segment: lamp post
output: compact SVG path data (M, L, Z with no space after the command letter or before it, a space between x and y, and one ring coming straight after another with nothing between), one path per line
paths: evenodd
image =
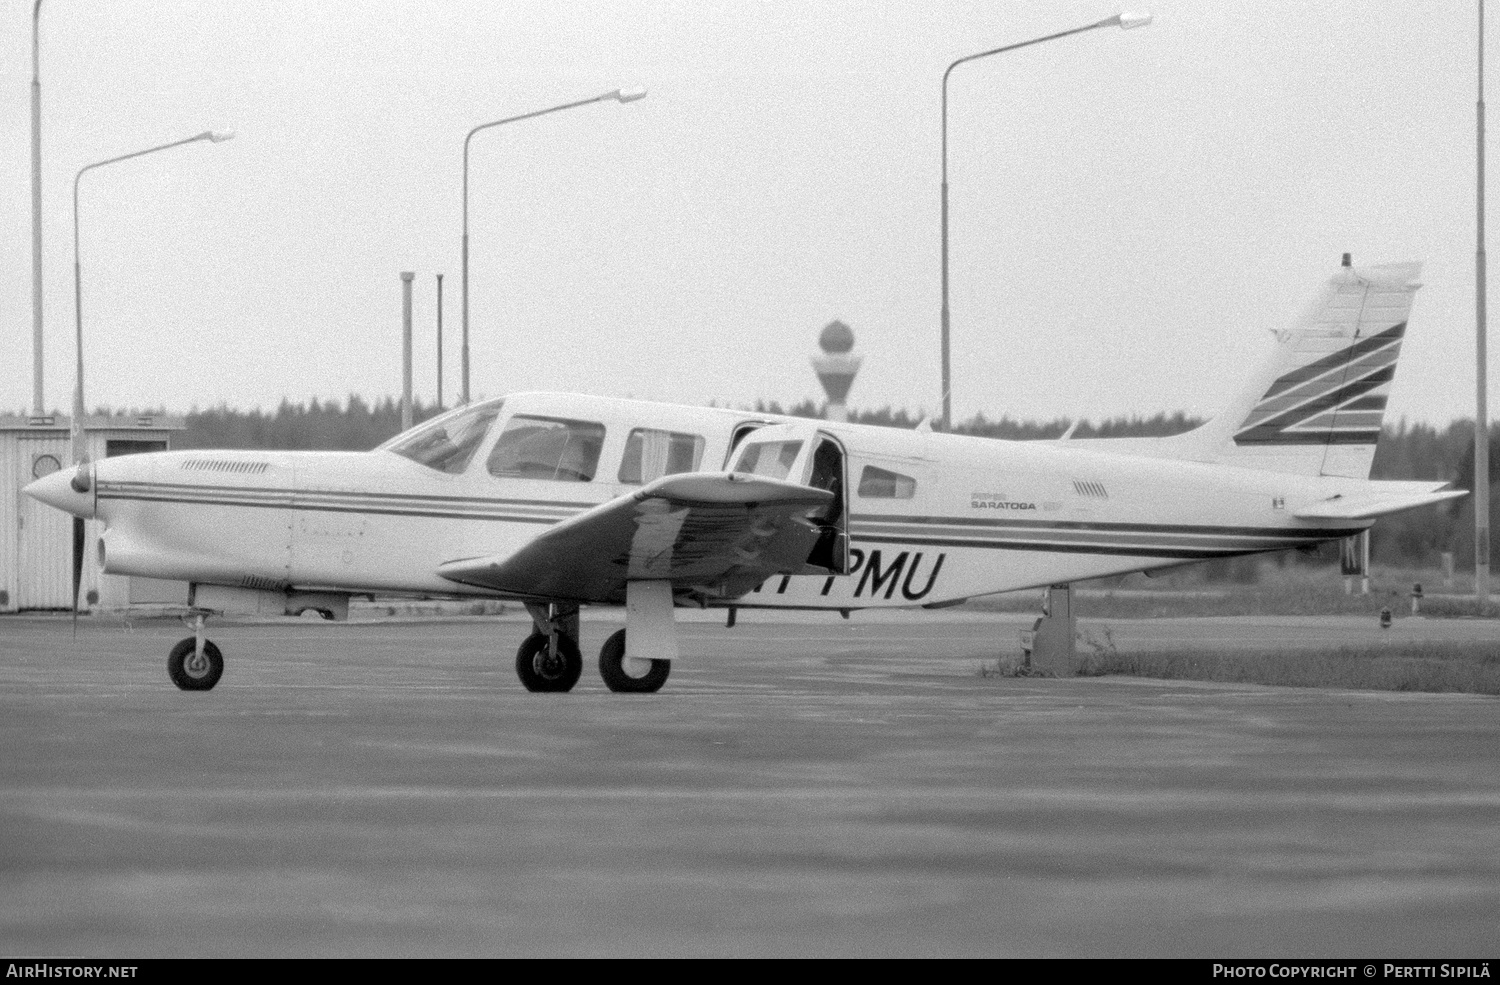
M1485 247L1485 113L1483 75L1483 0L1478 0L1478 85L1476 145L1477 166L1476 219L1476 415L1474 438L1475 481L1474 486L1475 520L1475 591L1482 613L1489 602L1490 578L1489 474L1487 392L1486 260Z
M42 249L41 240L41 171L39 45L39 16L42 0L35 0L33 15L33 77L31 87L32 244L33 314L33 413L39 417L45 414L43 383Z
M941 198L941 362L942 384L942 431L951 429L951 387L948 245L948 80L953 70L961 64L1100 28L1112 26L1130 29L1147 25L1153 20L1150 14L1122 13L1099 22L963 57L951 63L943 75L942 88L942 175Z
M629 103L645 97L647 91L642 88L626 88L612 91L601 95L479 125L470 130L464 141L463 164L463 207L461 301L462 338L461 343L461 404L466 405L470 402L469 313L468 271L469 267L468 192L469 151L471 139L480 131L565 110L608 100Z
M85 460L82 438L82 419L84 412L83 389L83 354L81 300L81 268L79 246L79 186L82 176L88 171L111 164L198 141L222 142L233 138L234 133L227 131L207 131L188 138L86 165L80 169L75 177L73 193L73 220L75 264L76 379L73 406L73 418L70 431L72 459L77 464Z

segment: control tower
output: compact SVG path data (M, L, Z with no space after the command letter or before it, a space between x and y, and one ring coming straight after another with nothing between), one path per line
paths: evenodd
M824 415L827 420L842 422L847 420L848 415L845 401L863 358L852 353L854 338L852 330L840 320L834 320L824 327L818 339L822 353L811 358L812 365L827 395Z

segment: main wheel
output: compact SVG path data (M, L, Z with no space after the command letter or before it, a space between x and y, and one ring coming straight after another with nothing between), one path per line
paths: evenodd
M577 643L562 633L557 636L557 657L552 657L548 636L533 632L521 645L517 652L516 665L517 674L525 687L532 692L567 692L577 683L582 671L582 657Z
M169 653L168 662L169 675L176 686L184 690L210 690L219 680L223 671L223 660L217 645L204 639L202 657L197 656L196 637L187 637L176 644Z
M621 629L610 636L601 649L599 660L600 674L609 689L616 692L635 693L649 693L658 691L668 678L672 661L662 659L634 660L633 663L649 663L649 668L643 676L636 676L627 671L625 654L626 630Z

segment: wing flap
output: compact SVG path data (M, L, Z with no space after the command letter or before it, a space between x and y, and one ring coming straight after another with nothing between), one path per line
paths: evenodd
M721 599L739 596L772 575L800 571L819 534L809 516L830 503L833 493L789 482L734 473L685 473L666 477L556 524L511 555L454 560L439 566L438 573L447 580L523 597L560 598L616 604L623 603L628 580L669 580L677 592L692 590Z

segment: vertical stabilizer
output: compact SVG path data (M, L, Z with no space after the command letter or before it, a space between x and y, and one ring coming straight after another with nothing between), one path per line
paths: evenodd
M1357 268L1345 266L1328 281L1317 300L1290 329L1277 334L1275 350L1219 416L1195 431L1163 441L1156 454L1294 474L1368 478L1421 266L1412 262Z

